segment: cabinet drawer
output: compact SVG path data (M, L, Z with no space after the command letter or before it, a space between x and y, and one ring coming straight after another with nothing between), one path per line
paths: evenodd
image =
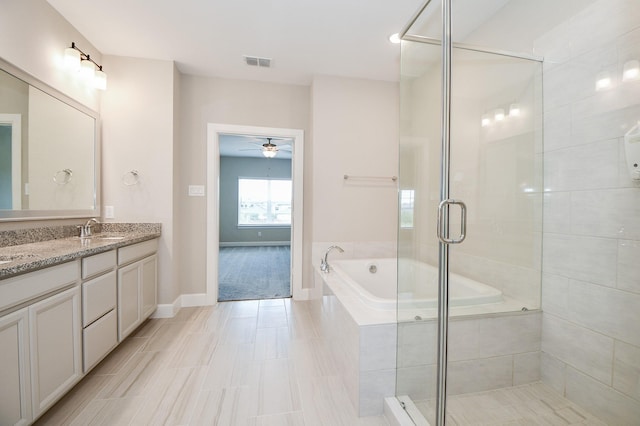
M111 250L111 251L87 257L82 259L82 278L85 279L103 272L113 269L116 265L116 250Z
M82 284L82 303L83 311L82 315L83 321L83 327L87 326L107 312L115 308L117 299L116 292L117 286L116 281L117 273L113 271Z
M83 330L83 358L84 372L86 373L108 354L117 344L117 316L114 309Z
M135 244L118 249L118 265L123 265L131 262L138 259L141 259L157 252L158 246L158 238L140 243Z
M79 281L79 261L70 262L36 271L3 280L0 280L0 311L41 296Z

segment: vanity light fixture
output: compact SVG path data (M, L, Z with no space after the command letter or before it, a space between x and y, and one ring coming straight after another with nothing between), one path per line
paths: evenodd
M509 117L515 117L520 116L521 112L519 104L515 103L512 103L509 108Z
M102 67L91 58L90 55L85 53L75 45L75 42L72 42L71 46L65 49L64 58L65 65L69 70L80 73L81 77L99 90L106 90L107 76Z
M500 121L504 120L505 116L505 114L504 109L500 108L497 108L494 113L494 117L495 121Z
M623 67L623 75L622 80L624 81L637 80L640 76L640 61L633 59L635 60L630 60L626 62Z
M481 118L481 125L482 127L486 127L490 125L491 123L491 121L488 114L483 114Z
M398 44L401 43L401 40L399 36L399 33L395 33L390 36L389 37L389 41L394 44Z
M606 89L610 87L612 82L611 83L611 78L609 72L607 71L603 71L599 73L598 74L596 78L596 83L595 87L596 91L598 91Z

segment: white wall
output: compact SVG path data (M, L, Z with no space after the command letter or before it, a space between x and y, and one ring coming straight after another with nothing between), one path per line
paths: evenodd
M355 243L388 243L391 247L395 246L397 231L397 186L390 178L398 174L398 154L399 92L397 83L324 76L317 76L312 84L313 156L313 222L312 227L314 250L312 261L316 263L327 244L344 242ZM359 176L376 176L389 178L384 180L344 180L344 174Z
M305 144L310 144L309 132L309 87L301 86L183 75L181 82L180 119L181 123L180 146L179 191L175 194L181 220L177 228L181 241L179 249L181 258L180 273L183 294L205 293L206 287L206 197L191 197L187 195L188 185L205 185L207 168L207 124L211 123L299 129L305 130ZM309 149L305 146L305 225L312 220L307 205L307 194L312 193L311 179L307 177L310 169Z
M102 55L72 26L54 9L44 0L3 0L0 6L0 56L17 67L94 110L99 110L100 91L86 88L79 80L62 68L63 50L74 42L101 65ZM105 67L105 73L110 71Z
M640 3L634 0L599 0L539 39L535 49L546 56L544 80L545 186L543 268L543 304L542 375L543 381L612 425L637 424L640 413L640 253L640 184L631 180L625 167L622 135L640 119L640 81L621 82L622 65L631 58L640 59ZM596 74L604 69L610 71L613 78L612 89L595 92Z
M175 173L174 168L174 75L176 71L173 62L157 60L104 56L104 64L109 70L109 88L103 95L101 107L103 124L102 167L102 206L113 206L116 222L162 222L162 234L159 250L159 275L158 298L160 304L173 303L180 293L180 283L175 279L177 266L174 256L174 198L173 189ZM128 186L123 183L123 175L133 170L138 170L140 179L137 185Z

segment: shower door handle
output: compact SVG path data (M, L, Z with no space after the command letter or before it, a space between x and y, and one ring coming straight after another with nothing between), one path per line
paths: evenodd
M466 234L466 204L460 200L449 199L441 201L438 208L437 227L437 233L439 240L445 244L458 244L464 241ZM456 205L460 206L461 212L461 226L459 238L449 238L447 230L444 228L449 226L448 221L444 222L443 218L445 210L452 205Z

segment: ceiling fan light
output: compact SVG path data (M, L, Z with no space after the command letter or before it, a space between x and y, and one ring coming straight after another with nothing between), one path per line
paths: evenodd
M277 154L277 150L267 149L266 148L262 150L262 152L263 156L267 158L274 158Z

